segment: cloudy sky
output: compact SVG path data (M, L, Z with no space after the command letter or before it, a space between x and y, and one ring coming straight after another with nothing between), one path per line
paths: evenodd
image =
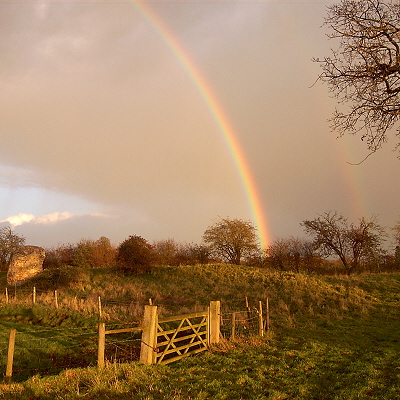
M320 70L311 58L327 56L335 43L327 40L322 24L329 2L290 0L227 1L219 0L161 0L142 3L120 0L39 1L12 0L0 2L0 226L10 225L31 244L48 247L106 235L116 245L130 235L140 235L150 241L173 238L181 242L200 242L203 232L218 217L242 218L264 226L269 239L304 235L299 222L329 210L336 210L352 220L376 215L383 226L392 227L400 218L398 174L400 167L393 140L382 150L357 167L349 164L361 161L368 153L363 142L353 137L337 139L327 121L336 107L325 86L315 82ZM264 214L263 221L253 206L255 199L261 203ZM241 163L231 146L234 139L244 159ZM228 133L221 124L222 114L231 128ZM257 194L248 192L249 181L254 182ZM243 177L244 161L252 173Z

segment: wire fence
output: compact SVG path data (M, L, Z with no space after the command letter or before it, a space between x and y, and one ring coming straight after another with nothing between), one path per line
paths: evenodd
M232 339L245 338L254 335L258 334L260 330L260 323L259 314L257 310L253 309L251 310L231 311L222 313L220 330L222 335L225 339Z
M28 330L18 327L15 338L15 346L13 354L12 376L14 381L23 381L34 375L52 375L60 373L62 370L79 367L83 368L97 365L97 349L98 333L97 326L86 328L53 328L45 329L41 328ZM105 351L105 359L110 362L131 362L139 360L140 350L140 334L135 332L108 336ZM3 334L0 340L0 366L4 377L7 367L9 339ZM109 327L120 328L124 326L131 327L133 324L110 324ZM0 328L3 333L9 333L10 329L4 330Z
M13 322L0 321L0 375L6 372L10 329L14 328L16 322L21 322L16 333L12 376L14 381L23 381L34 375L51 375L58 374L63 370L71 368L97 366L98 336L98 326L95 320L92 326L84 326L78 327L64 326L49 327L31 322L32 326L25 324L24 319L14 316ZM139 308L143 309L143 304L139 305L133 302L102 299L91 296L71 299L59 295L56 291L53 293L19 289L12 294L5 292L3 296L3 304L15 305L19 304L32 306L38 304L55 308L66 308L70 310L90 312L96 316L97 321L104 320L109 310L115 308L120 308L129 316L129 310L135 307L136 315ZM265 316L260 303L259 307L249 307L246 298L246 308L241 310L232 310L225 308L221 311L220 320L220 332L223 338L230 340L235 340L259 334L268 328L269 315ZM105 360L109 362L124 363L138 361L140 357L141 335L140 331L108 334L105 346ZM138 326L140 322L126 318L124 322L107 322L107 330L116 330ZM75 304L75 308L70 304Z
M88 295L66 295L57 291L42 290L22 288L16 286L12 288L6 287L2 294L0 292L0 305L19 305L23 306L42 305L58 309L65 309L69 311L76 311L91 316L95 316L103 320L121 319L130 320L134 320L141 315L143 308L143 302L133 299L127 299L121 300L105 298L99 295L92 294Z

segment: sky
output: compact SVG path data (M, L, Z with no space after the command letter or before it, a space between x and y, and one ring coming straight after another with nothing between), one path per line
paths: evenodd
M336 211L355 223L358 218L376 216L380 224L390 230L400 219L398 174L400 166L393 135L383 149L356 166L369 152L359 137L348 136L337 139L328 122L336 106L326 86L316 81L321 69L312 59L327 56L336 43L327 39L323 21L328 1L274 0L164 0L137 2L129 0L107 0L51 1L9 0L0 2L0 226L10 226L30 244L48 248L106 235L116 246L130 235L140 235L150 242L171 238L184 243L200 243L205 229L220 218L237 218L254 222L265 245L279 238L305 235L300 223L328 211Z

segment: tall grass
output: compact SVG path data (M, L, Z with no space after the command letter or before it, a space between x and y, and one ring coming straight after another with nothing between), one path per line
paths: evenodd
M370 308L372 296L357 283L356 279L344 277L337 278L314 276L305 274L283 273L250 267L226 265L196 265L194 266L168 267L162 266L147 275L128 276L122 275L112 269L100 269L76 270L71 280L61 278L62 285L58 285L59 299L60 306L65 309L74 310L84 314L95 315L98 311L98 297L102 298L105 318L109 320L140 319L144 304L148 304L149 299L159 306L160 316L204 310L211 300L220 300L224 310L244 310L246 296L251 306L255 306L259 300L269 300L275 323L289 319L306 317L308 315L329 315L329 317L339 317L349 312L362 314ZM49 305L54 304L53 291L54 287L50 288L49 281L45 271L44 278L39 277L22 288L28 293L28 304L30 291L35 284L38 291L38 301Z
M400 362L397 355L400 350L400 322L398 307L400 288L400 275L391 274L327 277L288 273L239 266L219 265L199 266L159 267L149 275L123 276L111 269L79 271L79 278L64 283L58 287L62 301L59 311L44 303L33 307L12 305L0 307L0 332L5 338L8 327L20 324L26 331L63 322L60 315L71 316L64 323L66 327L86 329L90 324L96 325L95 303L99 294L104 300L107 323L120 323L126 319L139 320L143 307L150 297L159 308L161 315L177 314L201 310L208 306L210 300L221 300L223 313L244 310L246 296L252 308L260 301L269 299L272 330L263 338L254 337L232 342L225 341L211 352L166 366L145 366L134 363L125 364L109 362L101 373L95 368L79 368L64 371L55 376L41 376L55 371L37 370L38 374L23 382L0 387L0 398L96 399L105 398L170 399L358 399L362 398L385 399L400 398ZM52 343L44 342L60 360L73 344L59 340ZM41 295L51 297L54 287L42 288ZM95 338L84 346L95 353ZM75 299L84 299L92 304L93 308L77 303ZM33 282L23 288L30 290ZM125 309L119 304L130 304Z

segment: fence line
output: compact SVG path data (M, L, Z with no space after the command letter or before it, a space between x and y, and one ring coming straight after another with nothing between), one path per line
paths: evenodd
M115 349L115 361L119 352L124 357L132 358L135 354L139 354L139 362L146 364L166 364L209 349L211 345L218 343L221 337L225 335L229 339L234 339L252 331L262 336L269 327L269 302L267 298L265 309L268 313L264 314L263 305L260 300L257 308L250 309L247 302L245 310L221 313L220 301L210 302L209 308L205 311L188 314L158 318L157 306L151 305L146 305L142 322L139 326L132 327L132 322L118 323L111 323L106 326L105 322L100 322L97 329L97 364L99 368L104 367L106 358L106 336L112 335L107 341L108 345ZM54 340L55 344L64 338L82 338L89 339L89 345L93 339L93 345L85 348L88 350L96 348L96 330L88 327L74 328L54 328L24 331L17 335L17 330L11 329L8 340L0 343L8 345L5 381L11 381L13 368L16 335L18 343L38 343L42 341ZM80 343L63 346L63 348L75 348L83 345ZM35 336L57 331L57 335L39 337ZM140 349L130 346L135 342L140 344ZM77 359L72 352L70 358L76 364ZM38 367L32 370L49 370L50 367L42 368ZM52 360L55 368L63 367ZM141 333L141 338L134 338L135 333ZM30 335L34 337L26 337L20 335ZM125 336L131 334L130 338ZM22 368L17 368L20 372Z
M130 307L137 309L139 303L133 299L132 301L126 300L120 301L111 299L109 300L98 295L77 297L71 298L72 297L62 296L56 289L50 297L49 292L45 290L40 291L33 287L31 291L23 288L19 289L15 285L14 290L14 297L11 296L7 287L5 289L5 303L9 304L10 302L36 304L40 303L46 305L53 304L56 309L63 307L71 309L71 301L74 309L78 311L83 309L97 316L101 320L106 320L110 318L109 313L107 313L107 307L111 307L110 313L116 312L118 316L122 310L127 317ZM262 326L262 332L268 331L270 326L269 305L268 297L265 302L265 312L262 310L263 306L260 301L257 307L250 308L248 298L246 295L245 300L245 310L242 310L247 316L247 322L246 329L253 329L253 324L252 319L255 318L254 311L259 318L264 315L262 325L259 321L258 326ZM229 320L221 318L221 324L226 324L230 325L233 322L231 316ZM149 303L151 306L154 302L150 297ZM235 319L239 321L238 314ZM242 311L236 311L234 312L241 313ZM228 312L226 315L232 314Z
M24 304L33 305L37 304L48 305L52 305L57 309L64 308L80 310L84 309L93 314L98 316L99 319L108 318L108 314L104 310L105 307L111 307L110 312L114 312L128 314L130 307L137 307L139 303L134 300L127 300L123 301L103 299L101 296L64 296L54 289L53 294L47 290L39 291L34 285L31 289L19 288L15 286L11 292L7 286L4 292L4 304Z

